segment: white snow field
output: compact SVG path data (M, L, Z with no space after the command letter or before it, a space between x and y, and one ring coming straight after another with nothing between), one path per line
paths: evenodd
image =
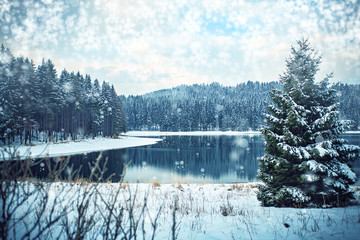
M177 220L179 224L178 229L178 239L359 239L360 233L360 206L355 206L344 208L320 209L307 209L262 207L256 197L257 184L241 184L237 185L209 184L177 184L173 185L162 185L158 187L150 187L149 192L148 205L154 215L160 205L164 205L163 214L159 223L160 227L156 239L168 239L170 235L172 206L174 205L174 199L178 199L178 211ZM140 189L144 192L148 187L141 184Z
M256 197L257 184L238 184L233 185L215 184L167 184L156 187L156 185L138 184L140 194L137 199L140 207L145 195L148 194L148 200L147 204L151 218L153 219L161 206L163 206L159 220L156 239L171 239L172 217L175 199L178 199L178 209L176 215L178 239L359 239L360 233L360 206L355 206L344 208L320 209L305 209L262 207ZM100 188L103 195L111 194L114 184L105 184ZM136 183L128 186L134 192L136 188ZM285 227L287 223L289 227Z
M244 184L164 184L134 184L105 183L97 185L97 191L103 200L111 202L116 192L120 190L120 194L116 195L116 212L132 203L134 207L132 213L135 219L140 219L137 234L137 239L142 239L145 231L145 239L151 239L153 229L151 224L156 222L155 239L172 239L172 231L175 201L177 201L175 216L176 222L175 227L177 239L289 239L293 240L316 239L359 239L360 233L360 206L351 206L343 208L314 209L262 207L256 197L258 183ZM76 215L76 206L71 201L77 201L80 188L89 187L89 184L83 185L57 182L50 185L49 192L50 199L56 199L69 207L68 216ZM90 239L95 235L98 239L102 239L101 235L97 235L102 223L102 214L106 214L104 202L99 202L95 208L92 204L87 213L95 215L96 223L85 238ZM60 233L61 225L57 224L49 232L55 237ZM125 229L128 223L128 212L124 212L122 223ZM359 199L360 188L357 188L357 199ZM148 204L143 209L145 196ZM55 212L62 210L60 206ZM144 210L144 215L140 214Z
M126 148L133 147L156 144L157 142L163 140L158 138L139 138L126 136L122 136L118 138L99 138L65 142L55 143L40 143L33 146L15 146L7 149L7 151L14 152L14 149L17 153L16 156L21 156L22 160L29 157L33 158L65 156L91 152ZM0 159L9 159L11 155L5 152L4 157Z

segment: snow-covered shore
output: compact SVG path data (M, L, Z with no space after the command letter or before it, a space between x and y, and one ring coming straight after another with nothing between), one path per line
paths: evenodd
M58 143L41 143L34 146L18 146L10 147L6 147L4 154L4 159L9 159L10 155L7 153L8 151L12 152L16 151L18 153L16 155L24 159L29 157L34 158L49 157L53 157L73 155L90 152L110 150L114 149L118 149L141 146L155 144L162 139L156 138L141 138L124 136L117 138L101 138L89 139L77 141L64 142Z
M360 134L360 131L348 131L344 134Z
M23 146L16 145L9 148L4 146L7 152L12 152L17 151L17 155L24 159L28 157L36 158L65 156L98 151L102 151L149 145L155 144L163 139L159 138L147 138L150 137L175 136L223 136L260 135L261 133L257 131L203 131L181 132L171 132L149 131L130 131L125 135L115 139L113 138L102 138L88 139L76 141L69 141L57 143L38 143L33 146ZM349 131L345 134L360 134L360 131ZM10 158L10 154L5 153L1 160Z

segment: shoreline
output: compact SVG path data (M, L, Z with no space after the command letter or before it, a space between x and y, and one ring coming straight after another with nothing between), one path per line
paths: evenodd
M20 159L34 158L53 157L68 156L86 153L110 150L152 145L163 140L159 137L174 136L242 136L246 135L248 136L261 135L260 131L209 131L175 132L145 131L130 131L117 138L105 138L85 139L77 141L56 142L47 143L37 142L32 146L19 145L5 146L0 146L3 150L2 158L0 162L4 160L9 160L14 152L16 152L15 156L20 156ZM344 134L360 134L360 131L349 131Z
M232 136L251 135L261 135L261 131L196 131L180 132L168 131L170 132L164 131L165 132L159 131L130 131L124 134L127 136L142 137L149 137L154 136L152 137L158 136L156 137L163 136ZM343 134L360 134L360 131L348 131Z
M88 139L79 141L75 141L55 143L42 143L32 146L4 146L3 148L4 150L2 154L3 159L0 159L0 161L7 160L11 159L11 155L15 152L15 157L20 157L20 159L34 158L53 157L68 156L93 152L110 150L119 149L142 146L150 145L155 144L163 139L155 138L143 138L127 136L122 136L119 138L102 138Z
M168 131L170 132L164 131L165 132L157 131L130 131L125 134L128 136L135 136L139 137L148 136L227 136L248 135L259 135L262 133L259 131L194 131L182 132L178 132Z

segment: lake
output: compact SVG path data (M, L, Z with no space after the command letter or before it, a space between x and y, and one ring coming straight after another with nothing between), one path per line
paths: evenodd
M154 145L124 149L104 151L101 163L102 166L107 158L105 178L112 176L111 181L118 181L121 175L124 171L124 164L129 163L126 170L125 179L126 182L150 182L156 179L161 183L239 183L260 181L257 177L258 161L256 159L264 154L264 143L262 135L256 134L252 135L228 136L221 135L215 136L162 136L162 141ZM90 170L87 164L99 156L99 151L85 154L71 156L70 165L63 173L61 177L66 178L69 173L76 169L81 169L80 176L87 178L90 174ZM33 167L33 171L40 177L45 177L47 174L46 166L40 163ZM350 144L360 145L360 134L346 134L344 138L348 140ZM360 175L360 159L353 164L353 169L359 177Z
M245 136L171 136L163 137L164 140L155 145L127 149L126 153L127 159L133 163L127 170L125 180L136 183L137 179L141 182L147 182L156 179L162 183L173 183L180 182L199 183L203 182L208 183L220 183L247 182L258 181L257 176L258 163L256 159L264 154L264 150L263 139L261 135Z

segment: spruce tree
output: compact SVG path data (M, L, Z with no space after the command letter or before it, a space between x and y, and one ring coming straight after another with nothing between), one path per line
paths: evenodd
M259 188L258 198L264 206L291 207L318 207L341 206L349 204L353 198L353 193L348 187L356 181L356 177L349 164L359 156L359 148L348 144L341 138L341 134L347 129L348 123L339 121L338 116L339 104L336 93L336 85L330 85L329 80L333 74L328 75L321 82L315 82L315 76L319 69L321 58L315 50L310 47L309 41L304 39L297 42L297 47L292 47L290 56L286 61L286 70L280 77L281 90L277 89L272 89L269 94L273 104L268 104L267 108L269 112L265 117L269 125L261 130L265 138L265 146L266 154L259 159L260 168L259 177L265 184Z
M101 136L114 136L126 130L126 119L121 100L117 95L114 88L105 82L102 88L96 79L93 84L90 76L72 72L62 71L58 78L54 65L51 60L45 61L35 69L33 61L23 57L14 57L10 50L1 45L0 50L0 144L10 144L18 140L22 143L31 143L32 138L45 141L72 139Z
M9 48L5 49L4 45L1 46L0 59L0 105L1 109L0 114L0 131L1 137L5 145L5 140L7 139L9 145L14 140L16 129L17 115L16 117L17 110L16 112L18 93L18 87L15 80L13 76L15 59Z

